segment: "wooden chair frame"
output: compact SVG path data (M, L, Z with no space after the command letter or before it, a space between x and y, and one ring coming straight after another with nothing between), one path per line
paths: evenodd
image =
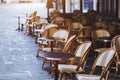
M58 69L60 73L60 77L59 78L60 78L60 80L62 80L62 77L64 73L71 73L72 74L72 73L75 73L75 74L79 72L82 72L84 71L83 68L81 66L82 66L82 64L84 64L85 61L86 61L86 58L90 49L90 47L92 43L91 43L91 41L84 42L80 44L77 48L75 52L75 56L80 58L79 61L77 65L74 65L74 64L60 64L58 65ZM66 76L64 75L64 78L66 80ZM74 62L74 60L73 61ZM63 66L63 67L62 67ZM72 67L72 68L71 67ZM74 68L73 67L74 67ZM71 68L71 69L70 68ZM73 68L73 69L72 69Z
M114 80L116 80L116 79L120 65L120 35L118 35L113 38L111 46L116 50L116 54L115 56L116 58L115 57L116 69L115 67L116 70Z
M94 62L93 67L92 65L92 69L90 73L91 74L84 74L80 75L82 74L77 74L76 76L78 79L79 80L83 79L79 77L82 76L84 76L82 75L89 77L87 79L91 77L95 77L98 78L94 80L103 80L103 77L108 70L110 66L114 59L115 55L115 50L112 48L108 48L110 49L107 49L103 51L99 54ZM99 76L95 75L93 75L97 66L101 66L102 67L102 71L100 75ZM108 80L108 75L107 73L105 80ZM85 76L84 78L86 79ZM92 80L91 78L90 80ZM108 61L107 62L107 60L108 60Z

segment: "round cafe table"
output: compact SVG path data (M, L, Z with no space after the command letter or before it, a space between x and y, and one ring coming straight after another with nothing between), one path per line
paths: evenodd
M58 70L58 65L59 61L64 60L69 60L75 57L75 55L71 53L63 52L40 52L39 56L48 60L56 62L55 63L55 75L54 80L58 80L59 75Z

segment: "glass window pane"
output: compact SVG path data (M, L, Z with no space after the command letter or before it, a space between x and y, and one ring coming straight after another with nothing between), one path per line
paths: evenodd
M66 6L66 13L71 13L75 10L80 10L80 0L65 0L66 2L65 6L66 4L65 8ZM97 0L83 0L82 3L83 7L82 5L83 9L83 11L84 13L88 11L88 9L91 9L96 10L97 8Z
M90 9L96 10L96 4L97 4L96 0L83 0L83 12L86 12Z
M66 0L66 13L71 13L75 10L80 10L80 0Z

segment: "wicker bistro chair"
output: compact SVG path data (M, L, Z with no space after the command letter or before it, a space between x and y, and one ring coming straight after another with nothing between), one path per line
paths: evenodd
M30 35L32 34L32 30L31 26L33 26L32 23L33 22L35 22L35 20L39 20L37 19L41 17L39 16L37 16L37 11L34 11L34 12L28 15L26 15L26 23L25 21L26 29L25 34Z
M82 14L83 13L79 10L74 10L72 16L73 21L74 21L78 22L80 17Z
M47 19L43 18L39 18L41 19L37 22L35 22L33 23L34 29L35 41L36 44L37 42L38 37L41 37L42 32L44 31L44 27L48 25L48 23Z
M60 78L59 76L60 80L62 80L62 77L64 73L68 73L72 74L73 73L84 72L84 68L83 70L84 66L82 69L82 65L86 62L86 58L88 54L88 52L92 43L90 42L92 41L86 41L88 42L84 42L79 45L76 50L75 53L76 58L79 57L80 58L77 64L78 65L70 64L58 64L58 69L60 74ZM64 75L65 80L66 80L66 76ZM73 61L74 63L74 60Z
M45 19L45 23L43 20L39 20L42 21L37 24L41 24L35 29L35 41L37 44L37 39L42 36L45 36L45 31L46 31L51 28L58 28L58 25L54 24L48 24L46 20ZM50 34L51 34L51 33L50 32Z
M32 22L30 21L34 19L31 18L33 18L37 15L37 11L34 11L34 12L28 15L26 15L26 20L25 24L30 24Z
M65 43L64 47L63 48L59 47L55 47L54 46L53 51L57 51L68 52L70 48L72 45L71 45L74 41L76 39L76 35L72 35L72 37L71 35ZM42 51L51 52L51 48L47 47L48 48L43 48Z
M109 48L110 46L111 41L112 39L110 34L107 30L103 29L96 29L98 30L94 30L92 33L92 35L93 47L95 52L100 52L101 49L105 48Z
M59 16L58 16L53 20L50 22L56 24L59 26L59 29L63 29L62 26L64 25L64 21L63 17Z
M53 48L53 51L56 52L71 52L71 50L72 52L71 47L73 47L74 42L76 38L76 35L72 35L66 42L63 48ZM53 77L54 70L54 66L55 68L54 63L53 61L48 61L50 60L43 59L42 70L44 68L44 64L47 64L45 63L50 64L51 69L51 73ZM51 52L51 48L43 48L42 50L47 52ZM69 62L70 63L69 61L62 61L59 63L65 63Z
M54 24L49 24L45 23L43 27L42 25L42 27L35 30L35 31L40 33L43 34L41 33L45 34L43 32L48 29L55 27L58 27L58 25ZM40 37L41 37L41 36L40 35Z
M70 44L72 44L72 43L76 36L74 35L70 37L69 39L68 39L69 32L65 30L61 29L58 30L53 34L53 37L61 38L60 40L58 40L55 42L57 44L57 41L63 42L65 45L63 49L62 48L59 48L56 46L53 47L53 51L56 51L57 52L57 51L63 51L63 52L67 52L68 49L69 49L69 47L71 46ZM42 51L46 51L46 52L52 52L51 47L47 47L47 48L46 47L42 49ZM51 62L45 59L43 61L42 69L43 69L45 63L50 63ZM68 40L67 39L68 39ZM38 54L37 54L38 55Z
M77 29L78 31L80 29L84 26L79 22L72 22L70 28L72 32L71 34L74 34L78 35Z
M27 16L28 18L33 17L35 17L37 15L37 11L35 11L33 12Z
M57 42L62 42L64 45L67 40L69 35L69 32L67 30L64 30L64 29L55 30L55 31L53 31L51 30L51 32L49 30L46 30L47 32L43 33L45 36L42 37L59 37L59 38L62 38L62 40L57 40ZM48 41L41 41L41 40L39 40L39 38L38 38L38 50L37 50L37 56L38 56L40 49L42 43L43 45L48 45ZM47 34L49 34L47 35ZM65 39L63 40L63 39ZM57 45L56 46L57 46Z
M54 24L45 24L47 23L43 24L43 26L41 28L35 29L35 34L36 32L35 37L35 42L37 43L38 38L44 36L52 36L54 32L54 28L55 30L58 29L58 25ZM53 31L53 32L52 33L52 31Z
M49 24L47 25L41 29L45 30L42 32L41 37L43 36L45 37L45 36L48 36L51 37L54 34L54 32L56 32L58 30L58 25L55 24ZM56 29L55 28L56 28ZM55 30L54 29L55 29Z
M34 33L34 27L35 29L34 23L39 22L40 18L40 16L35 16L27 19L29 20L26 22L26 29L25 34L29 35L33 35Z
M48 41L43 40L45 41L38 40L40 39L38 38L45 37L51 37L52 36L54 32L58 30L58 26L54 24L50 24L48 25L43 29L42 29L38 31L42 34L39 34L42 36L38 37L37 36L37 40L36 38L38 46L37 53L37 58L39 53L39 52L42 46L44 45L45 46L49 46Z
M49 13L49 22L53 22L51 21L55 20L56 17L60 17L61 15L59 11L57 10L55 10Z
M105 29L106 27L105 23L100 21L98 21L94 23L93 26L95 29Z
M111 46L114 47L115 51L116 49L116 59L115 61L116 65L116 69L115 67L116 70L115 75L115 79L113 80L116 80L117 75L120 65L120 35L118 35L114 37L111 43L112 43Z
M85 26L81 28L78 34L78 42L91 41L92 41L91 36L92 38L92 27L90 26Z
M92 65L92 69L90 73L91 74L77 74L76 76L78 80L104 80L103 76L104 76L108 69L114 58L115 54L115 50L112 48L110 48L106 50L101 52L101 54L99 54L94 62L93 67ZM102 67L102 71L100 75L93 75L95 70L97 66L101 66ZM107 73L106 78L105 80L109 80L107 79L108 77L108 75ZM100 71L100 70L99 69L99 71ZM98 73L98 72L97 71L97 73Z

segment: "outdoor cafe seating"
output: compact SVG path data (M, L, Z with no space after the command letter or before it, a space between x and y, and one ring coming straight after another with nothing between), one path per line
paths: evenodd
M54 74L52 73L59 74L59 77L58 76L58 75L54 78L57 78L55 79L60 78L60 80L64 77L64 80L66 80L68 75L69 74L70 74L69 78L72 78L76 76L77 79L80 80L85 78L90 75L86 75L80 74L78 73L84 72L85 74L86 63L90 62L86 60L90 59L90 55L92 55L94 61L91 63L93 63L93 68L92 66L92 65L89 65L89 67L92 67L92 71L89 73L93 75L94 69L97 66L101 66L105 68L105 69L101 74L101 76L90 76L91 80L94 78L98 80L101 79L105 78L107 79L109 75L107 71L105 70L109 70L111 67L112 66L108 66L113 62L114 54L115 50L117 50L116 44L115 41L114 41L114 51L113 49L109 49L107 48L112 48L113 46L111 46L114 36L118 35L111 32L111 28L114 28L112 27L108 27L110 26L110 22L109 25L102 21L101 20L102 17L98 14L95 15L95 12L83 13L78 14L79 18L74 15L74 19L75 20L70 19L66 19L60 15L61 14L57 11L50 13L50 17L49 21L46 19L44 19L39 16L35 15L34 17L34 21L32 21L33 18L30 19L32 20L28 20L32 22L32 27L26 27L27 29L28 35L29 33L36 36L33 37L35 38L35 42L38 46L37 53L37 57L40 58L42 54L55 52L55 53L59 52L58 53L66 52L64 53L73 53L74 57L75 58L71 60L69 64L63 60L65 60L64 58L62 61L62 58L58 60L58 59L54 61L49 58L45 58L45 56L42 56L43 63L42 66L43 71L45 67L44 65L45 63L49 63L50 70L52 75ZM98 64L100 58L103 57L102 59L104 58L104 55L110 54L111 52L111 55L105 57L108 58L109 59L105 65L103 64ZM115 76L116 78L117 74L119 67L119 58L115 56L117 58L116 63L116 71ZM91 23L91 17L89 16L95 16L95 18ZM84 44L87 45L88 42L90 44L87 46L84 46ZM57 68L57 71L53 70L56 68ZM67 28L62 27L64 26L67 26ZM78 61L75 61L76 57ZM104 75L105 73L106 77L104 77L103 73ZM117 46L119 45L118 40L117 43L118 43ZM112 58L110 60L108 57ZM114 40L117 40L116 37ZM54 65L57 64L57 67ZM75 19L76 17L77 19L76 21ZM113 29L118 29L116 28L115 28ZM103 63L102 61L100 62ZM60 63L63 62L62 64ZM81 70L82 68L82 72Z

